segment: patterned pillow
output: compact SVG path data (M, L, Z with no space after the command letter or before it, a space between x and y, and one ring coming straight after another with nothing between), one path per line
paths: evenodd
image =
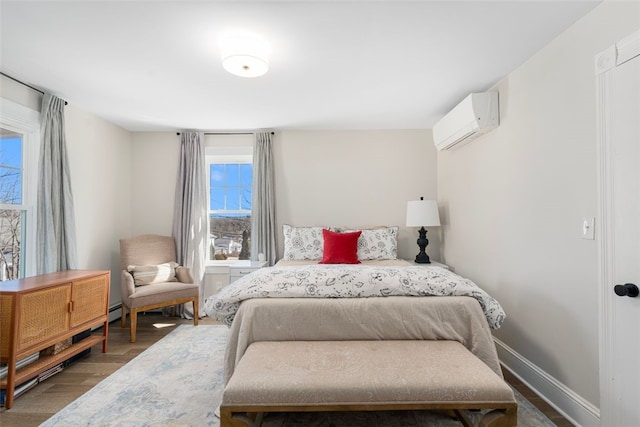
M383 227L372 229L363 229L360 237L358 241L358 258L361 260L384 260L397 259L397 238L399 227L395 226L391 227ZM342 232L354 231L356 230L342 230Z
M296 227L288 225L283 225L284 243L284 254L283 259L288 260L321 260L323 255L323 246L324 244L322 231L324 227Z
M157 265L144 265L140 266L134 265L129 265L127 269L133 276L135 286L142 286L156 283L177 281L175 269L180 265L174 261Z

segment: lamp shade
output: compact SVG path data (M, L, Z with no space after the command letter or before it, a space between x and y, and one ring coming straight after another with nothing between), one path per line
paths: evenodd
M406 227L429 227L440 226L440 222L438 210L437 201L433 200L418 200L414 201L407 201Z
M269 46L267 42L259 36L249 33L238 33L226 37L221 40L221 52L223 67L230 73L243 77L257 77L265 74L268 70L268 60Z

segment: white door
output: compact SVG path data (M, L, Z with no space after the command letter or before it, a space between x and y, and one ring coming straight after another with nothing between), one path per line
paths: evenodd
M600 240L601 340L601 425L608 427L640 427L640 296L633 297L640 285L640 32L636 32L596 57L598 88L600 167L600 204L602 223Z

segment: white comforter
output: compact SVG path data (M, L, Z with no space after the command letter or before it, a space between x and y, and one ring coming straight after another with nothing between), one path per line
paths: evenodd
M364 265L323 265L272 267L260 269L236 281L205 301L204 310L210 316L230 326L242 301L255 298L355 298L401 296L470 296L478 301L491 329L499 329L505 318L505 314L499 303L471 281L442 268L424 268L419 266L401 267L387 267Z

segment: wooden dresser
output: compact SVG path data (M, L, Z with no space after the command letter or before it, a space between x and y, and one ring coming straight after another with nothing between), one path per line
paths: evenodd
M5 407L11 409L14 398L14 390L17 385L36 377L42 372L101 342L103 352L107 351L110 278L110 271L70 270L10 281L0 282L0 362L7 364L8 370L6 377L0 379L0 390L5 390ZM68 339L79 333L91 328L103 326L101 334L94 334L53 355L40 355L38 360L16 370L16 362L39 351Z

